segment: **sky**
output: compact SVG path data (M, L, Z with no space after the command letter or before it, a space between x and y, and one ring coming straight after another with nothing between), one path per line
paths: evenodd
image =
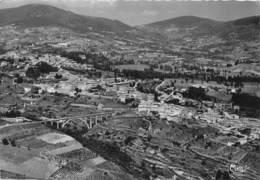
M220 21L227 21L250 16L260 15L260 0L256 1L197 1L199 0L191 1L169 0L0 0L0 8L4 8L15 7L26 4L33 3L49 4L61 8L72 11L76 13L91 16L102 17L119 20L129 25L140 25L158 21L176 17L189 15L209 18Z

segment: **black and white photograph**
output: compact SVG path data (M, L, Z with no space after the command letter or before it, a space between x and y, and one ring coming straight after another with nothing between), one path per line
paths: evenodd
M162 180L260 180L260 0L245 1L241 0L125 0L0 0L0 180Z

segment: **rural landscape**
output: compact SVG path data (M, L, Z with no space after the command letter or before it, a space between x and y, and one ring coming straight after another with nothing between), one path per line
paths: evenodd
M126 24L118 20L83 15L47 4L27 4L22 6L0 9L0 179L101 180L260 180L260 16L251 16L228 21L219 21L208 18L187 15L135 26Z

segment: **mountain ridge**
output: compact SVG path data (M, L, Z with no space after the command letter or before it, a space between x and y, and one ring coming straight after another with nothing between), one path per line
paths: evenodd
M76 13L45 4L29 4L14 8L0 9L0 25L16 24L17 25L31 27L38 26L55 25L65 27L77 31L81 32L96 31L112 31L117 33L121 33L130 30L134 29L134 28L121 22L117 20L113 20L105 18L88 16L76 14Z
M146 24L143 25L146 26L161 26L167 23L167 24L172 23L178 24L179 26L188 25L192 25L189 23L195 23L197 21L201 22L206 21L211 22L209 21L214 22L221 22L219 21L218 21L207 18L195 16L180 16L176 17L163 20L150 23Z
M237 18L233 20L225 21L216 20L204 17L188 15L184 15L186 16L180 16L166 19L149 23L141 25L139 26L148 26L162 24L164 22L170 23L171 21L175 21L182 20L187 21L186 17L187 18L189 18L193 20L204 21L209 21L213 22L217 24L229 24L231 23L239 25L247 25L252 23L253 21L259 23L260 21L260 15L256 16L250 16L241 18Z
M239 39L252 39L258 37L260 28L260 16L254 16L236 19L231 21L218 21L206 18L199 17L195 16L179 16L181 17L172 18L164 20L151 23L144 25L140 28L148 30L152 32L160 32L166 36L170 38L181 38L185 36L194 36L192 37L207 35L215 35L227 39L231 36L232 32Z
M150 39L154 37L164 39L162 38L173 39L187 37L198 37L208 35L215 35L227 39L235 37L238 39L251 39L259 37L260 25L260 16L252 16L224 22L196 16L182 16L168 19L147 24L140 26L130 26L118 20L112 20L107 18L82 15L50 5L44 4L29 4L13 8L0 9L0 26L13 24L27 28L27 27L52 26L58 26L68 28L77 32L83 33L90 32L112 32L126 36L136 36L150 38Z

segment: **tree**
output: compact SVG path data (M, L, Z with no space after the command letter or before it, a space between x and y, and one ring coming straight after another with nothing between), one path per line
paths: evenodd
M160 70L163 70L163 65L160 65Z
M39 78L41 74L39 74L41 73L34 68L33 67L29 67L26 72L26 76L30 78L35 79Z
M19 84L23 82L23 78L19 76L20 77L17 77L14 81L14 82Z
M81 92L83 91L77 87L75 89L75 95L77 95Z
M159 97L158 99L159 95L156 91L154 94L154 101L156 102L160 102Z
M230 177L228 172L226 170L223 174L223 180L230 180Z
M3 144L5 145L9 145L9 143L7 139L5 137L2 141Z
M205 90L201 87L197 88L198 87L189 87L189 88L185 93L184 91L183 96L189 98L199 100L208 100L209 98L206 94Z
M16 145L15 140L12 140L10 141L11 145L15 147Z
M56 72L55 77L55 79L61 79L62 77L62 75L61 74L57 74Z

